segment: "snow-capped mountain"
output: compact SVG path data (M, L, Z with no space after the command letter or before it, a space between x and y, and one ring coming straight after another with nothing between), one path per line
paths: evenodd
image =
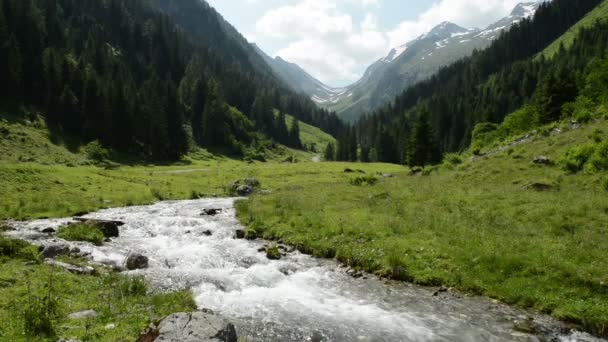
M532 2L518 4L513 10L510 15L483 29L474 28L468 29L449 22L444 22L438 25L428 32L409 42L391 50L387 56L377 61L368 68L361 79L348 87L337 89L326 86L319 82L314 92L309 92L314 88L308 87L305 92L320 106L337 112L345 121L354 121L366 112L373 110L390 101L399 93L408 87L431 76L441 68L469 55L476 49L482 49L486 47L504 31L526 18L533 16L540 4Z

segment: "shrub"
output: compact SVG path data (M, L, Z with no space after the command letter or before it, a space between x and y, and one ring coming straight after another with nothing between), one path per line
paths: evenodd
M88 224L82 223L76 223L59 228L57 235L58 237L68 241L81 241L88 242L92 243L97 246L101 246L103 244L104 236L103 232L96 226Z
M129 296L146 296L148 288L145 279L142 277L133 277L125 276L119 283L118 289L122 295Z
M40 261L40 254L37 247L30 244L22 240L12 239L0 236L0 257L17 258L34 261Z
M53 320L58 317L57 308L57 301L52 294L52 290L49 290L46 296L41 297L29 294L22 313L25 333L29 336L54 336L55 332L53 324Z
M600 128L596 129L590 134L589 138L593 140L596 143L600 143L603 139L604 133Z
M449 153L444 155L443 165L442 166L450 170L452 170L457 166L463 163L462 157L458 154L454 153Z
M593 117L591 110L587 109L582 109L577 111L574 117L578 123L588 123Z
M595 151L595 146L591 144L585 144L568 150L564 156L558 160L558 162L564 170L575 173L582 170L584 166Z
M160 189L156 188L150 188L150 192L153 197L160 201L162 201L165 199L163 194L162 193Z
M371 186L376 184L378 180L375 176L371 175L366 175L368 176L359 176L353 179L349 182L353 185L358 186L370 185Z
M608 191L608 177L605 177L602 182L602 186L604 190Z
M599 171L608 170L608 140L604 142L597 145L593 154L589 159L585 166L585 170L589 172L595 172Z
M101 143L97 140L95 140L86 145L84 149L86 154L89 159L100 162L109 158L109 151L101 145Z

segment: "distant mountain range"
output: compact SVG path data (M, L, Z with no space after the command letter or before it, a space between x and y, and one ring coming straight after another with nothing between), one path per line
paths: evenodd
M518 4L509 15L483 29L474 28L468 29L450 22L443 22L427 33L390 51L388 55L369 66L360 80L344 88L333 88L314 78L299 66L277 57L273 59L259 49L257 49L278 76L296 91L307 94L319 106L336 112L345 121L353 122L366 112L372 111L393 100L396 95L410 86L431 76L441 68L469 55L476 49L482 49L486 47L504 31L519 22L534 15L539 6L536 2Z

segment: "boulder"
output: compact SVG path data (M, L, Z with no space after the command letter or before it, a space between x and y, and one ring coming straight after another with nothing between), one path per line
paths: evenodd
M46 228L42 230L42 233L51 234L53 234L57 231L53 228Z
M69 314L68 317L70 319L92 319L97 318L98 315L96 311L92 310L84 310L86 311L82 311Z
M70 254L71 251L69 246L67 245L61 244L58 244L54 245L48 245L43 248L42 252L42 256L45 258L54 258L61 255L66 255Z
M178 313L168 316L157 324L151 324L149 328L140 335L136 342L231 342L237 342L238 338L235 326L223 318L207 312L196 312L192 313Z
M236 188L236 194L240 196L248 196L252 194L253 194L254 190L253 187L252 187L248 185L241 185Z
M15 228L7 223L5 222L0 222L0 232L12 231L16 229Z
M255 178L247 178L243 180L245 184L251 187L255 188L260 186L262 184Z
M204 232L203 230L203 235L207 236L211 236L212 235L212 231L210 230L205 230Z
M281 258L281 253L278 247L274 246L273 247L267 248L266 253L267 258L270 260L280 260Z
M201 214L201 216L215 216L221 213L222 211L222 209L218 208L206 208L208 209L203 209L203 211Z
M126 266L128 270L130 270L143 269L148 268L149 263L149 259L145 256L140 254L135 253L130 255L129 256L126 261Z
M52 259L48 259L44 262L46 263L53 266L62 268L66 270L71 273L79 275L93 275L97 272L96 271L93 267L88 266L82 267L62 262L57 261Z
M534 163L540 165L549 165L553 164L552 160L549 158L545 156L538 156L533 159L533 161Z
M83 223L92 225L97 227L103 232L105 237L109 238L114 237L119 237L119 227L123 226L125 223L120 221L104 220L90 219L77 217L73 220Z
M539 332L539 328L538 324L535 323L533 318L529 317L527 318L522 320L518 320L514 321L513 325L513 329L519 332L525 333L528 334L536 334Z
M245 231L241 229L237 229L235 232L235 235L237 239L244 239L245 237Z

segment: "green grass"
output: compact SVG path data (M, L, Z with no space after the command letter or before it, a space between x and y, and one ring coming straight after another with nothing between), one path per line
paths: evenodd
M206 161L193 161L190 165L174 166L123 166L115 170L107 170L92 166L69 167L58 165L42 165L31 163L0 163L0 220L9 218L21 220L49 217L68 217L80 212L88 212L103 208L147 204L160 200L183 199L216 195L227 196L226 186L236 180L248 177L256 177L262 182L262 188L273 190L283 187L304 188L323 180L342 179L349 180L350 176L341 172L349 165L345 163L282 163L274 162L262 163L256 162L251 164L227 159L217 159ZM356 165L370 172L394 172L405 169L401 166L382 164Z
M608 334L608 259L604 258L608 245L608 206L606 186L607 172L570 174L562 170L559 165L547 166L535 165L532 161L536 156L544 155L556 161L572 147L588 143L599 129L606 131L608 122L600 121L557 135L545 136L539 135L528 142L486 157L462 156L463 163L455 166L453 171L441 169L426 176L409 176L407 171L396 173L396 178L382 178L374 185L359 187L342 177L320 179L315 183L300 189L283 188L268 196L259 196L238 203L238 214L241 221L267 239L281 239L305 252L322 257L335 257L342 262L380 275L427 285L452 286L467 292L486 295L508 303L536 309L564 320L582 324L585 328L600 334ZM534 183L553 187L548 191L536 191Z
M608 0L603 2L590 12L582 19L559 38L551 44L542 52L540 54L547 58L551 58L559 51L560 45L563 45L566 49L570 47L581 30L581 29L593 26L597 20L605 20L608 16Z
M322 154L329 143L336 143L335 138L318 128L302 122L300 122L300 138L305 147L314 146L317 154ZM287 121L287 127L291 127L293 117L289 115L286 115Z
M104 235L102 231L96 226L91 224L81 223L76 223L66 226L60 227L57 233L57 236L62 239L69 241L77 241L88 242L92 243L97 246L102 246L104 239Z
M78 276L58 268L39 263L39 256L30 254L31 245L0 237L0 247L9 243L18 244L22 250L9 256L0 256L0 315L2 323L0 327L0 341L55 341L59 338L67 339L72 338L84 341L133 341L150 322L175 312L187 312L197 309L190 291L183 291L172 293L158 293L150 292L145 281L141 278L132 278L98 269L99 276ZM98 314L97 319L69 320L68 314L85 310L95 310ZM105 330L107 324L115 324L115 329ZM74 264L83 263L78 260L63 259Z

